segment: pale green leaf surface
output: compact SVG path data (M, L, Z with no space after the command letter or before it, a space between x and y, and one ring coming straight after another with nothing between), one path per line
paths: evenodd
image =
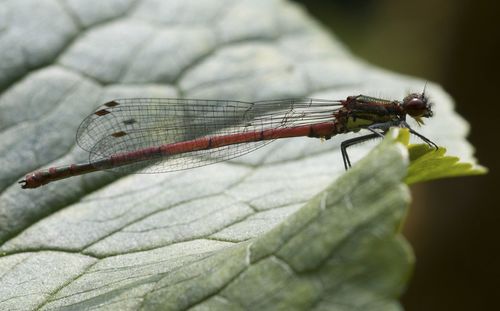
M336 99L359 93L401 99L409 90L421 91L424 81L380 70L355 58L299 8L284 0L231 1L198 0L88 1L78 0L9 0L0 2L0 253L0 309L14 310L68 308L85 308L134 310L162 305L178 308L216 309L225 306L235 309L278 306L288 309L327 309L349 310L368 305L384 310L399 307L395 301L402 288L411 258L404 243L394 234L409 196L400 182L405 166L399 145L385 145L373 155L374 162L367 162L334 183L344 172L338 147L343 137L323 142L306 138L280 141L235 161L170 174L117 176L105 172L67 179L32 191L21 190L17 182L27 172L49 166L86 161L88 156L75 145L75 131L82 119L101 102L119 97L179 97L254 100L301 96ZM473 161L473 150L464 138L468 131L467 123L453 111L452 99L438 86L429 82L427 90L435 104L435 117L418 130L465 161ZM351 149L352 160L357 161L372 148L375 142Z
M411 164L408 169L408 174L404 181L408 184L411 184L421 182L449 177L479 175L487 173L487 168L468 162L461 162L459 157L446 155L446 148L441 147L437 150L434 149L424 144L409 146L409 151Z
M436 148L427 144L417 144L409 145L410 133L409 129L400 129L397 140L408 148L410 164L404 181L409 185L419 182L422 182L450 177L481 175L487 173L488 169L475 163L461 161L459 157L447 155L447 150L443 147Z

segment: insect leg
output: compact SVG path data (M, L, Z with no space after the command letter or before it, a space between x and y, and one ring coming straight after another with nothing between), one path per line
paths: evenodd
M432 148L436 149L436 151L439 147L432 141L426 137L412 129L404 120L401 124L409 130L411 134L413 134L418 137L426 143Z
M381 137L379 133L375 132L375 133L362 136L346 140L341 143L341 151L345 168L347 171L351 166L351 165L348 154L347 153L347 148L351 146L372 139Z

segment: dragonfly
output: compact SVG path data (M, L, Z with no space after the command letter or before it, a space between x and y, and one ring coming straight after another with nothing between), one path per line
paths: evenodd
M102 170L108 170L124 173L158 173L188 169L235 158L260 148L277 139L306 136L328 140L335 135L366 130L368 134L344 140L341 144L341 153L346 171L352 165L347 152L348 147L379 137L383 137L390 127L406 128L433 148L439 148L436 144L411 128L407 122L408 116L414 119L419 125L423 124L423 118L433 117L432 106L425 92L421 93L412 93L400 100L389 100L362 95L350 96L342 100L330 100L299 98L251 102L228 100L178 99L156 98L133 98L112 100L99 107L82 122L77 131L76 143L90 154L88 162L48 168L29 173L19 182L24 189L36 188L54 181Z

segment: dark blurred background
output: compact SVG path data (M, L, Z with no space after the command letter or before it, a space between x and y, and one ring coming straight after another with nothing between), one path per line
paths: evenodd
M457 178L426 183L412 187L413 203L403 232L413 246L417 261L413 276L402 300L405 310L487 310L498 309L500 292L500 204L495 204L500 185L498 173L498 131L500 115L496 110L500 105L500 67L496 57L500 55L500 2L465 0L421 0L417 1L383 0L364 1L348 0L340 1L294 0L303 4L311 14L332 30L354 53L370 62L394 71L416 76L441 84L455 99L458 112L470 122L471 128L469 139L476 149L476 156L481 164L489 168L491 172L487 176Z

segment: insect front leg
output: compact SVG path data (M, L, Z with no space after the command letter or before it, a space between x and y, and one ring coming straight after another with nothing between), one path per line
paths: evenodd
M408 129L412 135L413 134L418 137L423 141L428 144L431 148L438 150L440 148L435 143L426 137L412 129L405 120L401 122L402 127L408 128Z

